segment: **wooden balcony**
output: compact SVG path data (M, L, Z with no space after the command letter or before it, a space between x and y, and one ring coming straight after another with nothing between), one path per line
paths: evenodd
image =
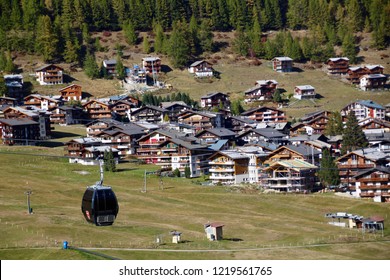
M379 182L390 182L390 178L382 178L378 177L376 178L362 178L357 180L357 181L362 182L374 182L372 183ZM389 186L390 188L390 185Z
M375 164L339 164L338 167L340 169L367 169L375 167Z

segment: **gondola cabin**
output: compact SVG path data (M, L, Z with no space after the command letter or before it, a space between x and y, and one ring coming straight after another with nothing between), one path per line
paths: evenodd
M87 187L82 199L82 204L81 209L84 216L87 222L92 223L98 226L107 226L112 225L117 216L119 209L118 201L114 192L111 187L103 185L103 176L102 163L101 166L101 180L94 185Z

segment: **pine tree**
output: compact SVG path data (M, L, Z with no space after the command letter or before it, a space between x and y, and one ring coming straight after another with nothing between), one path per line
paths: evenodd
M123 29L124 35L127 43L130 45L135 45L137 41L138 37L135 31L133 24L129 21L128 21L124 24Z
M324 148L322 151L322 158L320 162L320 168L318 172L318 176L322 184L328 187L331 186L338 185L340 182L339 174L337 166L328 149Z
M163 48L165 37L162 26L161 25L157 23L154 27L154 31L155 37L153 48L155 53L161 53L163 52Z
M352 64L356 63L357 59L357 53L355 45L354 38L353 34L352 34L348 32L345 36L342 44L343 56L348 57L351 64L352 62Z
M100 76L99 73L99 68L96 62L95 58L93 54L87 53L84 63L84 69L85 73L89 78L94 79L98 78Z
M147 54L149 54L151 52L151 48L150 43L148 39L148 36L145 34L143 38L143 52Z
M8 89L5 83L5 81L2 75L0 75L0 97L4 96L5 98L8 94Z
M243 112L244 112L244 108L242 107L241 102L240 100L233 100L231 104L231 111L234 116L238 116L239 115Z
M66 41L64 54L63 54L65 62L69 63L78 61L79 57L78 56L78 50L75 44L70 40Z
M242 56L247 56L249 53L249 48L250 44L248 36L245 32L245 31L240 28L238 29L237 29L234 35L233 48L236 53Z
M112 172L116 172L116 163L114 157L114 155L112 149L108 150L110 151L105 151L104 154L104 167L106 171Z
M123 80L124 79L126 74L125 73L125 68L121 60L120 56L117 56L117 62L115 70L116 69L117 78L121 80Z
M341 152L343 154L353 151L357 149L366 147L368 146L368 142L366 137L359 124L354 112L351 110L348 115L343 135L343 140Z
M38 20L37 27L36 48L39 53L42 54L45 61L49 61L55 58L58 54L57 45L58 39L52 28L52 24L51 20L49 16L45 15L46 16L40 16Z
M210 21L207 19L205 19L201 21L200 28L198 32L198 38L200 46L202 52L210 52L212 51L214 47L213 38L213 34L210 27Z
M330 115L325 131L325 134L331 136L342 135L344 130L344 126L342 121L342 117L340 113L341 112L335 111Z
M173 66L177 68L181 68L185 66L188 62L190 53L190 49L188 43L188 31L186 27L186 23L180 22L176 22L173 26L173 30L169 41L169 45L168 54L172 62Z

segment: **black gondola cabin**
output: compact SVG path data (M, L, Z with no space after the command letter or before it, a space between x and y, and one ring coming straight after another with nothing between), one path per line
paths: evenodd
M103 185L103 174L102 163L100 163L101 180L94 185L87 187L87 188L83 196L81 209L84 216L87 222L92 223L98 226L105 226L112 225L117 216L119 208L118 202L116 196L111 187Z

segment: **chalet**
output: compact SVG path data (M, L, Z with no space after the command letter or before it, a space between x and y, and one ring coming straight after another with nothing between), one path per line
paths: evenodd
M340 154L343 140L343 136L341 135L334 135L336 136L331 136L327 142L331 145L331 148L333 152L334 157L335 156L339 156Z
M2 144L7 145L34 145L37 139L41 139L40 134L40 130L39 123L35 121L26 118L16 119L8 119L0 118L0 135Z
M44 96L39 94L31 94L24 98L24 105L27 106L34 106L40 109L45 110L51 110L63 105L63 101L48 96Z
M240 144L248 144L260 141L262 141L279 145L280 144L285 144L288 142L287 137L288 136L272 128L264 128L262 129L251 129L238 135L237 138L237 142Z
M357 150L353 151L336 159L336 163L339 170L339 174L341 183L348 187L351 191L355 191L355 180L354 176L359 174L359 173L369 169L382 166L385 167L389 162L389 155L377 149L373 148L364 148Z
M318 167L305 161L298 159L293 159L289 160L281 160L274 162L269 166L264 169L263 172L267 173L268 177L263 178L262 185L267 188L279 191L292 192L313 191L316 187L316 178L315 174Z
M390 132L390 122L387 121L374 118L368 118L366 119L361 120L358 124L362 129L365 134L377 133Z
M125 119L126 117L129 118L132 109L136 108L133 103L130 102L125 100L119 100L110 106L112 114L114 114L120 119Z
M360 79L360 89L364 90L365 91L372 90L376 90L380 89L383 90L385 86L387 80L387 76L382 74L366 74L368 75L363 75Z
M178 115L181 113L186 111L187 110L191 109L192 108L185 103L186 102L180 101L175 101L171 102L161 102L160 106L165 109L169 111L168 116L169 114L169 119L174 122L176 122L178 119Z
M363 66L349 67L347 73L347 80L349 80L351 84L358 84L360 83L360 79L365 75L376 74L383 74L383 71L384 67L380 65L365 65L367 66Z
M353 102L344 107L340 112L344 120L346 119L350 111L353 111L358 121L368 118L376 118L382 120L386 119L385 118L385 109L383 106L376 103L370 100L360 100Z
M360 172L353 177L355 184L356 194L363 198L369 197L374 199L374 201L383 202L390 202L390 167L380 167L376 167L364 170Z
M46 139L50 137L52 128L50 122L50 117L48 113L32 106L30 107L24 108L16 106L17 107L9 107L3 110L4 117L8 119L28 119L39 123L40 139Z
M288 140L289 140L290 144L293 145L297 146L305 143L311 141L319 141L327 143L329 139L329 138L322 134L313 134L311 135L304 134L300 135L292 137L290 136Z
M86 129L87 137L92 138L93 138L102 131L116 125L116 126L120 126L124 124L123 123L112 119L96 119L86 124Z
M108 75L116 76L115 75L117 74L116 71L117 60L115 59L111 59L109 60L103 60L103 66L105 69Z
M130 123L130 124L123 125L118 127L112 127L104 130L96 134L96 138L100 139L103 144L115 149L118 150L118 155L122 157L129 155L135 154L136 146L136 141L146 134L139 126Z
M67 101L81 101L82 99L82 87L78 85L74 84L72 84L59 90L60 94L61 94L62 100Z
M191 73L195 75L195 77L203 78L201 77L211 77L214 75L214 71L212 67L212 64L206 61L202 60L201 61L197 61L191 64L188 70L190 74Z
M50 122L53 124L67 125L78 124L84 123L85 120L84 113L83 109L79 107L73 106L60 106L58 107L48 111L50 111Z
M293 68L293 59L292 59L288 57L276 57L272 59L272 67L274 71L281 72L292 72Z
M383 74L384 67L381 65L366 65L365 67L367 74Z
M255 86L245 91L244 92L244 101L247 103L257 101L268 100L272 99L273 95L274 94L276 90L278 85L277 81L273 80L260 80L256 81Z
M328 117L333 113L329 111L320 110L322 111L317 111L306 114L302 117L301 116L301 121L305 123L310 122L310 121L315 119L320 116L327 117Z
M251 119L240 116L232 116L228 118L227 117L225 127L229 129L235 133L236 134L238 134L244 132L248 130L256 127L257 122Z
M63 68L53 64L47 64L35 69L36 80L41 84L39 85L48 85L63 84Z
M150 75L159 74L161 71L161 59L158 57L144 57L146 58L142 58L142 67L146 74Z
M91 119L102 119L111 118L112 116L111 106L109 104L102 102L98 100L91 100L82 105L84 110L86 113L88 118Z
M153 124L164 122L165 116L169 116L169 112L168 110L161 107L154 106L150 105L146 105L131 112L131 121L146 121L150 123L155 123Z
M195 131L199 132L198 131L206 129L224 127L225 123L224 124L224 119L222 115L218 113L204 112L198 111L188 110L178 115L178 122L181 123L189 125L195 127Z
M15 98L10 97L0 96L0 106L16 106L17 104L17 99Z
M295 86L294 91L294 98L300 99L308 99L315 98L316 96L315 88L313 86L309 85L301 85L299 86Z
M296 123L290 128L290 136L293 137L300 135L307 134L305 135L319 134L323 134L325 131L329 118L323 115L319 115L313 119L307 118L306 121L302 122Z
M212 93L209 93L201 97L201 108L212 108L221 106L221 103L223 108L230 108L230 101L228 95L220 92L216 92Z
M232 185L232 184L249 183L249 177L248 168L250 165L251 157L247 154L238 152L228 150L230 151L220 151L212 155L209 159L210 170L209 168L210 175L209 179L211 180L213 184ZM254 174L255 178L258 174ZM256 165L256 162L253 163Z
M69 162L72 163L77 163L77 159L84 158L85 156L85 149L88 147L92 147L101 146L102 144L100 140L100 139L95 138L91 137L84 137L80 138L76 138L69 141L65 143L65 149L64 147L65 155L65 156L70 157ZM97 158L93 158L94 161Z
M4 75L4 80L6 88L7 86L8 95L9 97L20 98L23 96L23 88L24 84L23 80L23 76L19 74L14 74L10 75Z
M253 120L257 122L272 122L270 123L285 122L286 120L286 116L284 111L272 107L262 106L260 107L251 109L241 113L241 116L243 116Z
M338 57L334 58L329 58L327 62L326 61L328 74L333 74L346 75L349 67L349 59L346 57Z
M197 133L197 134L194 136L200 140L200 143L208 144L212 144L218 141L219 140L228 140L232 146L235 141L236 134L232 131L228 129L224 128L212 128L210 129L206 129Z
M320 157L321 152L320 152L305 145L297 145L299 146L291 145L286 146L282 146L277 149L273 151L269 154L265 163L267 164L271 164L278 161L283 160L289 160L300 159L298 160L309 162L318 166Z

